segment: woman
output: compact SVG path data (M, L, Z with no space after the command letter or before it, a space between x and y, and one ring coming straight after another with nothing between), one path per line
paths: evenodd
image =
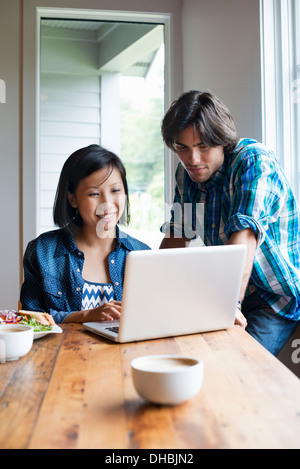
M128 189L125 169L119 157L113 153L97 145L90 145L73 153L64 164L59 181L53 210L54 222L60 229L45 233L29 243L24 256L24 282L21 289L20 299L23 310L44 311L52 315L56 323L99 321L119 319L120 315L126 257L130 251L150 249L147 245L121 231L117 225L122 216L126 215L126 221L129 222Z

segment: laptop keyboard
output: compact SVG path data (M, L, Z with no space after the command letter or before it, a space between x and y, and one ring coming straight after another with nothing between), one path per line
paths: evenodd
M118 334L119 328L119 326L116 326L112 327L106 328L107 330L115 333Z

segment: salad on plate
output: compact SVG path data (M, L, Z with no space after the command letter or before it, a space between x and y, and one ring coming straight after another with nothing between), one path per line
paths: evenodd
M0 313L0 324L23 324L32 326L34 330L34 333L46 332L51 332L56 328L57 330L58 326L55 323L51 315L47 313L28 311L21 310L17 312L13 310L2 310Z

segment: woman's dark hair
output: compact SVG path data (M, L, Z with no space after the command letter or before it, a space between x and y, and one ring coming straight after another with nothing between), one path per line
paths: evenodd
M61 228L67 228L72 231L82 226L82 219L77 209L72 207L68 198L68 192L74 195L81 180L87 177L96 171L106 168L111 168L107 178L108 178L115 167L120 171L126 197L126 215L125 222L129 223L130 218L129 211L129 199L128 186L126 178L126 171L120 158L113 153L96 144L93 144L80 149L71 154L64 164L60 176L56 193L53 210L53 215L54 223Z
M223 145L225 154L233 151L238 142L238 136L232 116L226 106L214 95L209 91L202 91L192 90L181 95L178 100L174 101L164 117L162 124L162 135L166 145L174 151L176 140L180 132L192 125L199 130L202 141L206 146L211 147Z

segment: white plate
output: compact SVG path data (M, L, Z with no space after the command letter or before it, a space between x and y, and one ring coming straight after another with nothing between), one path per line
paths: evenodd
M53 325L51 330L47 331L34 332L34 340L41 338L49 334L54 333L61 333L63 332L61 328L57 325Z

